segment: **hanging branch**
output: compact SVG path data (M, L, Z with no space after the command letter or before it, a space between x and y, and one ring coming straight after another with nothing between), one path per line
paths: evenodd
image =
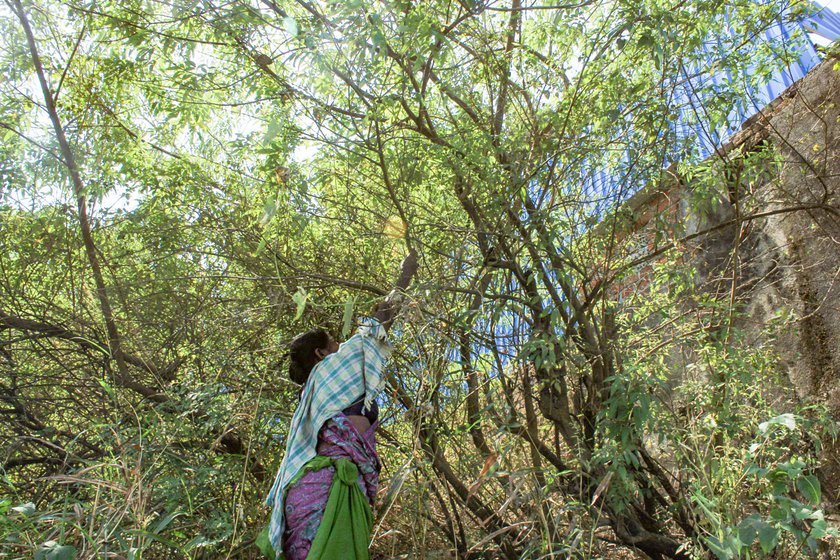
M51 120L56 138L59 144L63 162L68 170L77 204L77 212L85 250L95 281L97 296L107 330L109 351L117 363L117 382L120 386L130 389L155 402L162 402L166 400L165 396L155 389L138 382L131 375L121 348L121 338L114 316L106 286L97 249L93 239L87 207L86 188L80 174L73 151L70 146L58 114L54 96L48 84L32 30L22 4L20 0L12 0L11 4L7 1L12 10L18 18L26 35L31 58L38 78L47 111Z
M116 385L129 389L156 403L168 402L169 397L153 388L142 384L132 377L127 364L128 360L122 349L120 333L116 323L105 283L97 248L93 240L87 208L86 189L58 114L55 99L49 87L33 33L24 9L21 0L5 0L18 18L26 35L31 58L39 81L47 110L60 146L63 162L68 169L77 203L78 215L86 255L94 276L97 296L105 323L108 337L108 350L117 363ZM222 451L233 454L243 454L246 447L242 439L235 433L228 431L219 436L213 446L218 445ZM257 461L247 467L256 480L262 480L265 475L265 468Z

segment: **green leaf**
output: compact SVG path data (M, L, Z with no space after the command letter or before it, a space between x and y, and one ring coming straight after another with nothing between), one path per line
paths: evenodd
M209 546L215 544L215 541L202 534L199 534L188 542L184 547L185 551L190 551L195 549Z
M816 519L811 524L811 531L809 536L815 539L820 539L827 535L828 527L827 523L825 519Z
M807 519L813 516L814 512L811 508L801 504L797 506L793 506L791 510L795 519L800 520Z
M732 560L737 557L732 552L727 545L729 543L722 543L717 537L710 537L705 540L708 547L715 555L720 560Z
M758 428L762 434L767 434L770 428L774 426L782 426L790 430L794 430L796 427L796 420L794 415L789 413L784 413L760 424Z
M264 137L264 141L267 145L269 143L281 133L283 129L282 123L276 121L272 121L267 125L266 132Z
M160 520L152 530L152 534L159 534L164 531L169 524L176 518L183 515L187 515L186 512L177 511L169 514Z
M342 337L347 337L351 331L352 325L352 321L355 304L355 297L349 295L344 306L344 310L342 320Z
M37 512L34 503L30 502L18 506L12 507L11 510L21 514L28 517L33 515Z
M739 522L738 528L738 538L745 546L749 546L753 543L757 536L760 528L764 523L758 514L753 514Z
M770 516L773 520L778 521L786 521L790 517L790 513L789 508L775 507L770 511Z
M292 299L296 306L296 314L294 320L298 320L302 315L305 309L307 302L307 294L303 288L298 288L297 292L293 294Z
M292 37L297 37L299 32L298 24L294 18L288 16L283 19L283 23L286 30Z
M266 226L276 213L277 207L276 199L272 198L265 201L263 208L263 214L260 220L260 226Z
M61 545L55 541L45 541L35 553L34 560L74 560L76 556L77 550L73 545Z
M802 472L807 466L801 461L793 459L787 462L779 464L773 474L774 477L782 474L792 480L799 478Z
M814 475L807 475L796 480L796 487L810 503L816 505L820 503L821 497L821 489L819 481Z
M645 47L653 45L654 43L653 37L651 36L649 32L645 32L638 40L637 43L639 47Z
M115 395L113 387L105 381L101 379L97 380L99 384L108 395L114 399Z
M764 553L768 554L777 546L780 535L780 530L777 528L765 523L760 527L758 529L758 537L761 548Z
M264 238L262 238L254 254L254 256L259 256L265 249L267 245L267 240Z

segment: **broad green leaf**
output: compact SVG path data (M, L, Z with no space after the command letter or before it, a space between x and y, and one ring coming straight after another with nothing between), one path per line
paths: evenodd
M793 501L795 505L793 505L791 510L795 519L800 521L806 519L810 518L814 515L814 510L810 507L800 503L801 502Z
M188 551L209 546L215 544L216 541L202 534L199 534L193 538L184 545L184 549Z
M779 529L768 524L764 524L758 528L758 539L762 550L765 554L769 554L774 549L778 543L780 535L780 531Z
M29 502L24 504L17 506L11 508L11 510L26 516L33 516L36 512L36 508L33 502Z
M819 481L814 475L809 475L798 478L796 481L796 487L809 502L814 505L818 505L821 500L821 489Z
M820 539L827 535L828 525L826 519L818 519L811 522L811 531L809 536L815 539Z
M738 526L738 538L745 546L749 546L753 543L757 536L760 528L764 523L758 514L753 514L740 522Z
M254 256L258 256L262 254L262 253L265 249L267 245L267 239L265 238L261 238L261 239L256 250L254 254Z
M35 553L34 560L74 560L76 557L77 549L71 545L61 545L55 541L45 541Z
M344 309L342 319L342 337L347 337L352 329L352 321L355 304L355 297L349 295L344 305Z
M264 142L268 144L283 130L283 124L278 122L273 121L268 124L264 138Z
M720 560L732 560L737 557L729 548L726 542L722 542L716 537L707 537L706 542L708 547L715 555Z
M103 389L110 397L114 398L115 396L114 390L112 386L104 380L100 379L96 380Z
M288 16L283 19L283 23L286 30L292 37L297 37L299 31L298 22L293 18Z
M303 288L299 288L292 297L293 302L296 304L296 314L294 318L295 321L299 319L304 313L308 298L307 294Z
M794 415L789 413L785 413L759 424L759 430L762 434L766 434L774 426L781 426L793 431L796 427L796 420Z
M277 203L275 198L271 198L266 200L263 207L263 211L262 216L260 220L260 225L264 226L269 223L276 213L277 209Z

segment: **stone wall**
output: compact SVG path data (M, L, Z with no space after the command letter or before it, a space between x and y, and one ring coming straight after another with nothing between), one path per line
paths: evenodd
M758 125L782 157L780 178L767 182L753 193L758 208L768 212L781 212L755 223L748 238L748 257L752 263L744 278L752 280L747 315L757 326L765 323L782 311L791 312L788 326L776 340L776 348L787 363L791 386L801 400L826 404L835 418L840 418L840 77L838 61L829 59L796 84L788 94ZM825 451L820 476L829 496L836 503L840 502L840 447L836 444Z
M756 279L749 314L756 322L766 321L782 307L793 312L793 327L779 348L790 363L791 380L800 397L823 401L840 418L840 275L840 77L837 60L827 60L798 82L779 106L761 123L761 127L782 157L781 176L753 192L760 208L780 212L756 223L752 234L750 256L756 265L749 272Z
M747 123L716 158L728 172L728 188L723 188L702 224L694 219L684 200L687 187L678 178L635 195L625 210L632 214L630 235L640 238L649 251L657 249L644 237L653 229L649 224L654 217L664 215L688 224L688 235L697 234L685 246L687 257L693 259L703 279L723 278L717 285L710 281L707 289L720 289L722 296L736 278L736 294L746 313L740 324L755 343L762 343L760 330L773 320L780 324L774 344L789 372L789 387L779 387L780 395L806 402L824 403L836 419L840 417L840 59L827 59ZM821 474L829 498L840 504L840 445L826 451ZM745 155L767 154L768 159L759 173L742 177L739 161ZM645 289L644 268L633 279L623 282L619 290Z

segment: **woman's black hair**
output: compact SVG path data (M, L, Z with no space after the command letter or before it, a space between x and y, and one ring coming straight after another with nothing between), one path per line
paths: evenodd
M315 352L318 349L324 349L328 347L330 338L329 332L321 328L315 328L299 335L292 340L290 344L289 354L290 358L289 371L289 376L292 381L301 385L305 384L314 366L318 363L319 359Z

